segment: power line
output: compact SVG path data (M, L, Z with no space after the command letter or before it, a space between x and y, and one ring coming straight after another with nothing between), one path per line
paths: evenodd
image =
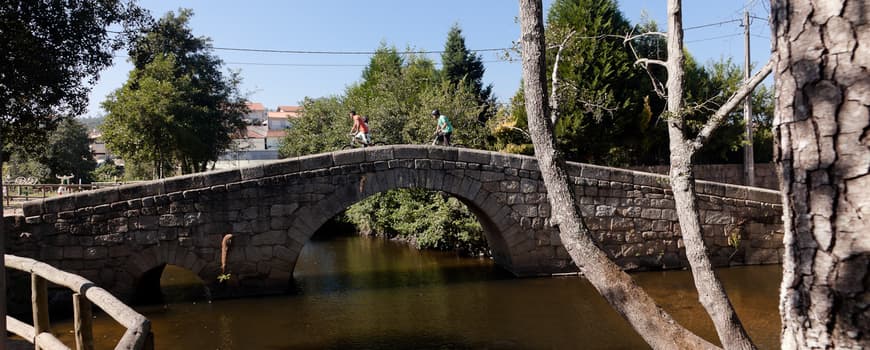
M309 63L278 63L256 62L224 62L225 64L230 65L238 65L261 66L277 66L300 67L367 67L369 64L331 64ZM512 63L504 60L490 60L488 61L482 61L482 63ZM434 65L440 65L439 63Z
M700 25L689 27L683 28L684 31L703 28L708 27L720 25L735 22L739 22L742 20L737 19L734 19L730 20L714 23Z
M685 43L689 43L706 41L719 39L733 37L743 35L743 33L733 33L735 34L731 34L725 35L712 37L687 41L683 42Z
M229 65L263 66L290 67L322 67L329 68L352 67L356 68L361 67L367 67L369 64L340 64L318 63L283 63L261 62L245 62L225 61L224 64ZM504 60L487 60L480 62L484 63L512 63ZM130 58L127 56L113 56L116 58ZM435 63L436 66L441 64Z
M345 55L373 55L379 53L376 51L323 51L301 50L260 49L250 48L212 47L216 50L229 51L256 52L269 53L303 54ZM418 51L408 50L410 51L397 52L400 54L435 54L444 53L447 52L443 50L431 51L422 50ZM468 52L488 52L509 50L512 48L488 48L484 49L469 49Z

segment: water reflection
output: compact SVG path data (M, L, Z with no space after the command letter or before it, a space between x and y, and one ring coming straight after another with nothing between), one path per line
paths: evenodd
M630 349L647 348L643 342L585 280L574 277L515 279L485 259L459 258L451 254L416 251L401 244L357 237L340 237L325 241L313 241L306 245L294 273L294 291L284 296L204 302L182 302L138 308L152 321L157 349L466 349ZM776 302L780 274L778 265L720 270L725 286L750 334L761 348L778 348L779 321ZM715 339L715 331L697 300L690 274L682 270L634 274L639 283L680 322L708 339ZM99 316L95 326L100 348L111 348L121 333L105 316ZM65 333L72 325L60 325L58 331Z

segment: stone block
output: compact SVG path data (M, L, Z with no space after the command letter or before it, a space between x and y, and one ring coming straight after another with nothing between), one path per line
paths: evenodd
M538 172L540 171L538 165L538 163L536 159L532 157L524 156L525 157L522 157L521 169L526 170L534 172Z
M79 259L83 258L84 254L84 249L80 246L66 246L62 248L63 252L63 259Z
M472 149L458 149L458 161L462 162L482 164L489 165L491 161L491 152L487 151L478 150Z
M746 187L729 185L730 186L725 186L725 197L737 199L747 199L748 192Z
M428 158L429 151L427 147L423 146L411 145L392 145L394 159L423 159Z
M204 186L205 179L205 175L201 174L192 174L190 175L186 175L173 177L162 180L165 193L169 193L180 192L195 188L200 188Z
M500 182L499 190L502 192L506 192L511 193L519 192L520 187L520 183L519 181L511 180L504 180Z
M632 207L627 207L618 209L618 212L620 216L631 218L636 218L640 217L642 210L640 207L636 206L630 206Z
M662 211L661 209L651 208L645 208L641 210L641 218L650 219L661 219L661 215Z
M72 211L76 209L75 200L74 196L63 196L47 199L42 201L42 207L43 213L58 213L64 211Z
M622 218L618 217L612 217L611 222L610 229L615 231L618 230L635 230L635 219Z
M394 159L393 153L393 149L390 147L380 148L382 147L373 148L365 149L365 161L367 162L388 161Z
M734 223L733 222L734 219L732 214L728 212L714 211L702 211L703 224L714 224L721 225Z
M596 217L613 216L616 210L616 208L611 206L605 205L599 205L595 207L595 215Z
M254 179L258 179L263 177L265 173L264 169L262 165L255 166L245 167L239 169L241 181ZM234 190L236 186L240 186L236 183L228 183L227 191L231 191Z
M35 216L39 216L44 214L43 207L43 200L36 200L34 201L25 202L22 206L22 212L24 216L28 217Z
M523 159L513 155L495 153L491 153L490 165L495 168L509 168L522 169Z

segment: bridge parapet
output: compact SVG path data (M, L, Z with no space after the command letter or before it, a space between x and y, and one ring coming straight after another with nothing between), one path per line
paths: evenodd
M285 288L303 244L327 220L365 197L395 188L421 188L448 193L462 200L480 219L497 263L521 276L576 271L549 220L550 208L535 158L486 151L429 146L395 145L312 155L244 168L188 175L26 203L9 239L10 249L17 254L34 257L85 276L123 294L139 288L146 273L167 264L180 265L200 275L215 291L264 290ZM686 266L672 195L667 176L571 162L566 168L585 221L600 246L621 265L630 269L671 268ZM698 181L699 207L712 260L718 265L779 262L782 240L778 192L768 190ZM227 232L235 235L228 256L234 287L218 285L216 277L220 272L220 241Z

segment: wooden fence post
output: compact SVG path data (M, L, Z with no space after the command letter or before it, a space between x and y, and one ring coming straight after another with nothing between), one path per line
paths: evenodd
M34 337L38 337L39 334L43 332L50 332L50 327L48 309L48 302L47 281L43 278L32 272L31 277L31 296L34 332ZM35 350L42 350L38 342L35 338Z
M73 296L75 336L76 342L76 350L94 350L92 326L92 303L85 297L78 293L74 293Z

